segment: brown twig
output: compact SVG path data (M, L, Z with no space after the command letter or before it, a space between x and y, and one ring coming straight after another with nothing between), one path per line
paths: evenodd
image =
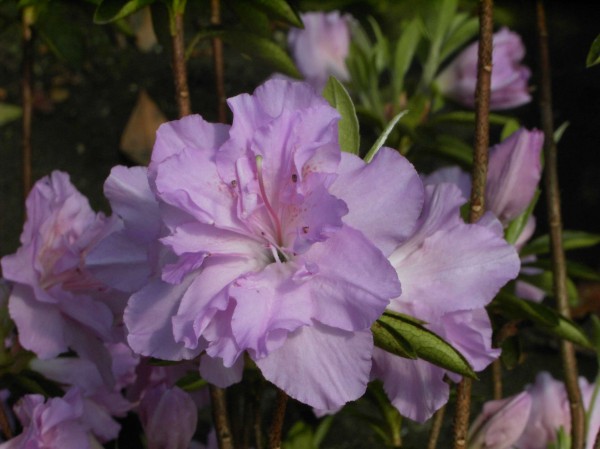
M553 280L553 292L557 302L558 311L565 317L570 318L566 278L566 265L562 241L562 225L557 163L557 151L553 136L552 96L551 91L550 63L548 47L548 36L544 6L542 0L537 0L537 21L541 78L540 83L540 108L544 138L545 176L545 184L551 247ZM572 449L583 449L585 441L585 415L578 382L577 363L573 344L565 340L561 340L560 347L564 377L570 406L572 424L571 429Z
M428 442L427 449L436 449L437 444L441 430L444 418L446 408L446 404L439 409L434 413L432 420L432 425Z
M599 430L595 438L595 442L593 448L594 449L600 449L600 430Z
M281 390L277 388L277 394L274 414L269 433L269 449L281 449L282 430L285 416L285 411L288 399L287 394Z
M494 360L492 364L492 377L493 399L498 400L502 398L503 394L502 375L502 364L499 358Z
M226 111L226 97L224 79L223 43L221 38L217 36L212 38L213 57L215 74L215 79L217 98L218 121L225 124L227 120ZM211 0L211 25L216 26L220 25L221 21L220 6L220 0Z
M485 206L485 189L486 183L489 140L489 109L492 61L493 35L493 0L479 0L479 32L480 36L478 51L477 83L475 97L476 122L472 176L471 201L469 220L473 224L483 215ZM464 378L459 384L457 390L456 410L454 424L454 449L462 449L466 447L470 411L471 379Z
M34 51L34 39L32 27L33 23L33 7L24 7L22 14L22 65L21 86L22 106L23 110L22 115L22 152L23 174L23 190L24 198L26 198L31 188L32 182L32 146L31 142L32 126L32 108L33 110L32 95L33 65Z
M179 117L183 117L191 114L191 102L188 84L185 56L184 25L183 12L174 11L172 19L172 30L171 28L172 39L173 61L172 61L175 86L175 91L176 101L178 108Z
M213 385L209 385L209 389L211 400L213 419L217 435L219 449L234 449L232 434L231 434L229 421L226 404L225 393L226 391Z
M6 440L13 438L13 434L11 429L7 415L7 411L4 405L0 405L0 428Z

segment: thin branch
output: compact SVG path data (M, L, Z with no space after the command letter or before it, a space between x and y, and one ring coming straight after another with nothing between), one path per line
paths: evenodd
M493 398L494 400L498 400L502 398L503 394L502 375L502 364L499 358L492 362L492 376Z
M570 318L566 278L566 265L562 241L562 228L560 198L559 190L556 146L553 136L552 96L551 91L550 63L548 47L548 34L544 7L542 0L537 0L537 21L541 78L540 101L540 108L544 138L545 174L545 184L551 247L553 279L553 292L557 302L558 311L565 317ZM585 415L578 382L577 363L573 344L561 339L560 348L564 376L570 407L572 424L571 429L572 449L583 449L585 441Z
M281 390L277 388L277 394L274 414L269 433L269 449L281 449L282 430L285 416L285 411L288 399L287 394Z
M175 11L172 18L173 25L171 30L172 36L173 61L172 61L175 86L175 93L179 116L183 117L191 114L191 103L187 75L185 56L184 26L183 13Z
M213 37L212 40L213 56L215 75L215 79L217 98L218 121L225 124L227 120L226 111L226 98L224 80L224 70L223 43L221 37ZM211 25L216 26L220 25L221 21L220 6L220 0L211 0Z
M234 449L232 434L231 433L225 398L225 390L224 390L213 385L209 385L209 389L211 400L213 419L217 435L217 438L219 449Z
M444 418L446 408L446 404L439 409L434 413L432 420L432 425L428 442L427 449L436 449L437 444L441 430Z
M31 188L32 182L32 145L31 141L32 127L32 112L33 108L32 95L33 68L34 50L34 39L32 27L33 23L33 7L24 7L22 14L22 57L21 92L23 113L22 114L22 138L23 190L24 198L26 198Z
M486 183L489 140L489 109L492 61L493 35L493 0L479 0L479 38L477 76L477 83L475 97L476 121L472 177L471 200L469 219L471 223L478 221L485 211L485 189ZM462 449L466 448L470 409L471 388L472 380L464 377L459 384L457 390L456 410L454 424L454 449Z

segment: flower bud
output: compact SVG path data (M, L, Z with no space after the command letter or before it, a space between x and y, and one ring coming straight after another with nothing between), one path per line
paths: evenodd
M493 41L490 110L496 110L510 109L527 103L532 100L527 88L527 83L531 73L528 68L520 64L525 54L525 49L519 35L504 28L494 34ZM477 76L478 42L475 42L458 55L437 78L438 87L444 95L467 107L473 108L474 104Z

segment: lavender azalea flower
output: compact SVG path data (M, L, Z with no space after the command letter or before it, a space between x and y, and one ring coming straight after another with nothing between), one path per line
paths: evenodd
M288 35L288 43L299 70L305 78L317 91L321 91L325 85L329 76L333 76L342 81L349 81L349 74L345 62L347 56L349 52L350 40L350 16L340 14L337 10L329 13L317 12L306 13L301 15L304 26L304 30L293 28Z
M167 388L165 384L159 384L145 392L139 407L140 419L146 435L148 449L185 449L189 447L196 429L197 421L197 408L189 394L177 387Z
M89 449L101 447L82 418L84 414L84 405L79 390L75 389L70 389L64 397L45 400L43 396L35 394L24 396L15 407L15 412L23 428L23 433L1 444L0 449Z
M20 343L43 359L52 358L70 348L78 352L80 356L96 362L106 376L110 376L110 357L103 344L113 339L113 318L125 304L119 304L118 296L90 274L83 262L85 255L97 242L114 229L116 222L92 211L86 198L74 188L66 174L56 171L35 184L26 201L27 218L21 238L21 246L15 254L3 257L1 262L4 277L14 284L9 299L9 310L19 332Z
M395 151L383 149L369 166L355 156L341 154L337 139L338 113L307 84L272 79L257 89L253 95L242 95L228 100L235 117L232 126L209 124L196 115L160 127L147 178L157 201L164 226L161 241L170 251L161 261L161 276L131 296L124 318L129 330L129 343L138 353L177 360L192 358L202 353L200 369L204 378L222 387L241 379L244 352L255 362L265 377L293 397L320 409L332 409L361 396L369 379L373 343L370 327L392 298L401 294L398 278L386 256L413 231L423 200L423 187L413 167Z
M490 109L495 110L509 109L531 102L531 97L528 92L527 83L531 73L527 67L520 64L525 54L525 49L520 37L506 28L502 28L499 32L494 34L493 43ZM442 72L437 78L437 85L443 94L463 105L472 108L474 108L477 66L478 42L475 42L462 51Z
M482 413L478 416L471 426L468 438L468 449L511 449L524 430L530 415L532 403L531 395L527 392L523 392L515 396L500 400L489 401L484 405Z
M485 307L504 284L517 275L520 265L517 253L502 237L502 225L489 213L476 224L465 224L460 217L460 207L465 201L459 189L451 184L444 183L427 187L425 204L416 230L411 237L396 248L390 256L390 261L397 271L403 287L402 296L392 299L389 309L414 316L425 321L428 327L460 351L476 371L482 370L498 356L500 351L491 347L492 328ZM422 360L403 359L376 348L373 355L374 360L372 376L383 381L385 390L393 403L403 416L423 422L448 400L449 386L444 380L445 375L456 381L459 376Z

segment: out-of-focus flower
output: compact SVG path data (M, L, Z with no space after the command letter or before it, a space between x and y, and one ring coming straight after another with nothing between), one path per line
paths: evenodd
M27 218L21 238L21 246L15 254L3 257L1 263L4 276L14 284L9 299L9 312L18 329L21 344L44 359L52 358L70 348L76 351L80 356L96 362L106 376L110 371L110 357L103 344L113 339L112 330L114 314L122 310L124 299L119 305L118 295L108 291L108 287L94 278L86 269L83 261L87 252L104 236L114 229L116 222L92 211L86 198L74 188L66 174L56 171L35 184L26 201Z
M64 397L45 400L43 396L37 394L24 396L15 406L15 412L23 428L23 432L19 435L0 445L0 449L92 449L101 447L93 435L89 426L84 419L84 404L79 390L75 388L68 391Z
M527 103L532 99L528 92L527 83L531 73L527 67L520 64L525 54L524 46L519 35L505 28L494 34L493 42L490 109L495 110L510 109ZM474 107L477 72L477 64L478 42L475 42L460 53L442 72L437 78L436 82L441 92L450 98L467 107Z
M535 129L531 131L521 128L506 139L490 149L488 175L486 187L486 209L491 211L499 218L502 223L506 224L520 215L528 206L533 198L541 177L541 161L540 157L544 138L542 131Z
M341 15L337 10L329 13L317 12L306 13L301 15L305 29L291 29L287 39L294 59L299 70L308 82L319 92L323 89L330 75L342 81L349 81L349 74L345 62L347 56L349 52L350 40L350 25L351 17L347 15Z
M155 279L131 297L125 312L129 344L140 354L176 360L191 359L202 353L200 368L203 378L222 387L241 379L245 352L253 359L265 377L293 397L320 409L332 409L361 396L369 379L373 342L370 327L391 299L401 294L398 279L386 256L413 231L422 206L423 186L413 167L395 151L383 148L370 164L340 150L337 138L338 113L307 84L272 79L257 89L253 95L242 95L228 100L235 117L232 126L209 124L196 115L160 127L147 178L158 203L164 228L161 241L171 252L161 258L161 279Z
M540 156L543 144L543 133L538 130L529 131L521 128L506 139L490 149L488 176L486 187L485 208L495 214L506 227L513 220L526 210L533 198L541 177L541 167ZM446 182L452 183L459 187L465 200L470 197L470 175L457 167L446 167L432 173L424 178L424 183L434 185ZM520 297L538 302L544 298L544 292L538 288L523 281L517 281L517 293ZM535 227L535 219L532 215L515 243L515 247L520 250L533 234ZM529 268L522 268L522 274L536 274L535 269ZM522 262L531 262L530 259Z
M485 404L482 412L473 423L469 431L468 442L468 449L511 449L524 430L530 414L532 402L531 395L527 392L523 392L515 396L506 399L490 401Z
M556 380L548 372L539 372L534 384L526 386L525 391L515 396L498 401L487 402L484 406L482 415L473 423L469 437L469 449L484 447L488 448L545 449L557 439L557 434L560 429L569 435L571 424L569 403L564 383ZM593 406L586 438L586 449L592 449L600 426L600 405L597 401ZM594 385L589 383L585 378L579 377L579 384L585 408L589 412L594 389Z
M177 387L168 387L164 384L159 384L145 391L139 406L140 420L146 436L148 449L185 449L189 447L197 426L197 408L189 394Z
M517 275L520 264L516 250L502 238L502 225L489 213L476 224L465 224L460 217L460 207L465 201L459 189L451 184L443 183L436 186L427 186L425 205L414 234L395 249L389 258L401 281L403 290L402 296L392 299L388 309L417 317L427 323L427 327L438 334L463 354L476 372L482 370L499 355L499 350L491 347L492 328L485 307L504 284ZM373 377L383 380L385 390L394 405L402 415L423 422L448 400L449 386L444 380L445 375L456 381L458 376L423 360L413 360L401 358L376 348L374 354Z

